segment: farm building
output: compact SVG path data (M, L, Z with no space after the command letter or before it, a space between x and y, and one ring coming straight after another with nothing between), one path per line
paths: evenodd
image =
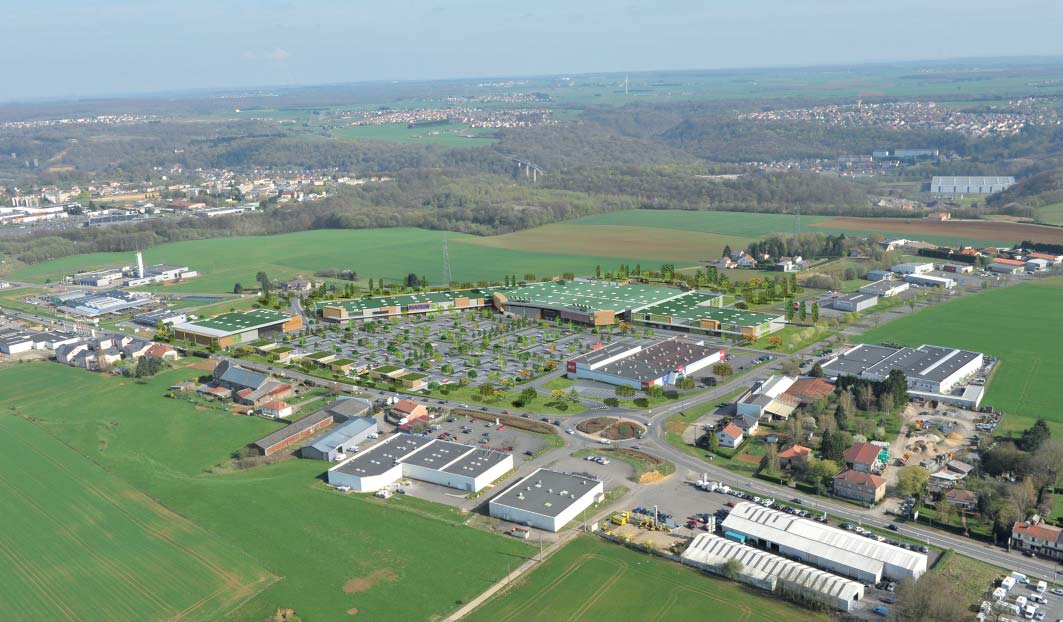
M276 400L282 400L291 396L293 387L285 383L276 380L265 374L247 369L223 359L215 368L213 372L215 384L230 390L234 401L244 404L259 407L268 402Z
M327 476L329 483L336 486L345 485L358 492L376 492L406 477L469 492L478 492L514 468L512 454L416 435L398 434L341 462L328 470Z
M956 285L956 280L945 277L940 277L927 274L906 274L903 279L909 283L914 285L932 287L941 287L945 289L953 289Z
M264 456L272 455L307 438L331 425L335 419L333 413L326 408L318 411L291 423L254 442L250 446Z
M681 555L682 563L699 569L723 575L723 567L728 561L735 560L741 564L738 580L772 592L780 591L790 594L799 594L808 599L841 611L850 611L864 596L864 584L724 538L710 534L698 534Z
M985 195L1003 191L1015 184L1015 178L1011 176L933 176L930 185L930 192L936 195L952 197L960 197L966 195Z
M879 299L877 295L865 293L853 293L836 297L832 303L833 309L849 312L859 312L873 307L878 304Z
M194 343L198 345L226 348L259 339L292 332L301 329L303 325L301 316L282 313L266 309L257 309L249 311L228 313L211 318L173 325L175 339Z
M736 401L736 414L740 416L750 416L759 418L767 415L775 419L786 420L800 404L800 399L785 394L797 380L793 377L772 375L763 381L753 386Z
M301 456L308 458L331 461L344 458L346 453L356 449L359 444L366 441L369 437L378 433L377 420L371 417L355 417L346 421L324 436L301 450Z
M899 294L909 289L911 285L907 282L890 279L883 279L862 287L858 291L863 294L873 295L881 297L891 297Z
M829 377L855 376L875 381L883 381L894 368L904 372L910 393L929 399L949 401L951 392L967 378L980 370L985 358L981 353L923 344L917 348L862 344L853 347L822 365L824 373Z
M624 385L639 389L646 389L652 386L671 385L681 378L722 360L725 353L722 349L705 346L704 342L673 337L644 347L640 345L622 341L608 345L568 361L566 368L568 378L590 379L614 385Z
M768 550L868 584L875 584L883 579L900 580L907 577L918 578L927 570L927 559L925 555L864 537L857 534L750 502L742 502L737 504L723 521L724 530L739 534Z
M547 531L556 532L578 517L580 513L604 497L604 484L600 481L577 475L567 474L540 468L522 479L489 501L489 513L493 517Z

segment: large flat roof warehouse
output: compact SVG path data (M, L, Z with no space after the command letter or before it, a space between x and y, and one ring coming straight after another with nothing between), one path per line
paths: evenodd
M668 339L656 343L594 369L600 373L614 375L641 381L657 379L686 365L712 356L720 352L719 347L710 347L684 339ZM593 366L593 361L602 361L619 355L633 347L630 343L618 342L574 359L578 362L585 360Z
M902 370L908 379L920 379L937 383L943 382L973 361L982 357L981 353L931 345L922 345L917 348L860 344L827 363L824 368L830 370L831 375L874 376L886 377L892 369Z
M491 504L499 504L548 517L555 517L563 513L586 493L598 485L598 481L581 476L540 469L519 482L491 500Z
M682 290L670 287L635 284L620 285L616 283L580 280L560 280L529 284L512 288L497 289L512 303L524 303L559 308L585 311L612 310L619 312L640 309L683 294Z
M1002 191L1015 184L1015 178L1011 176L934 176L931 181L930 192L940 194L988 194Z
M364 477L383 474L394 467L399 461L420 449L431 443L433 439L418 435L400 434L362 452L333 468L336 471L360 477Z
M216 337L221 337L286 322L291 319L290 315L273 310L260 308L244 312L236 312L228 313L214 317L176 325L175 329L195 332Z

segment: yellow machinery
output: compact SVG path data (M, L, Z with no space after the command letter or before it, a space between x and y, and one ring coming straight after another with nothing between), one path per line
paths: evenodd
M630 513L626 511L614 514L611 518L612 523L619 526L622 526L627 524L630 518Z

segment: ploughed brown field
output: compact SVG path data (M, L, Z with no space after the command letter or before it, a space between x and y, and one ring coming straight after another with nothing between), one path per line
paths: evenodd
M916 236L927 235L1019 242L1026 240L1058 244L1063 243L1063 228L994 221L933 221L913 219L839 217L820 221L813 224L811 228L839 229L886 232Z

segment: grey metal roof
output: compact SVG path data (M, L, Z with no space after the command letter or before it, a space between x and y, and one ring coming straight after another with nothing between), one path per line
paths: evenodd
M372 404L367 400L359 398L349 398L338 400L325 408L337 415L349 418L359 417L363 415L372 408Z
M601 482L580 476L539 469L518 482L491 500L489 504L496 504L519 509L549 517L556 517L587 494L592 494Z
M338 427L312 444L313 448L327 454L350 439L364 432L369 429L376 429L377 421L372 418L364 418L360 417L351 419Z
M471 451L472 446L441 440L434 440L417 451L401 459L403 463L442 471L445 467Z
M857 304L866 301L879 298L876 294L860 293L852 293L837 297L837 301L850 303L851 304Z
M224 362L219 365L227 365L219 378L220 381L241 387L248 388L260 388L269 378L267 375L238 366L227 362Z
M9 329L7 330L0 330L0 342L7 346L11 346L29 342L35 342L35 333L19 330Z
M608 359L622 354L627 351L633 350L639 346L627 340L622 340L604 346L600 348L574 358L571 360L591 366Z
M823 366L832 375L849 375L858 376L864 374L887 376L892 369L898 369L904 372L907 378L922 379L933 382L941 382L953 375L956 371L976 358L982 356L980 353L924 344L918 348L905 347L901 348L866 344L857 346Z
M930 191L936 193L973 193L984 194L1001 191L1015 184L1015 178L1011 176L932 176Z
M864 596L864 587L861 583L791 560L711 534L698 534L681 556L684 562L696 566L714 567L733 559L742 563L741 573L760 579L772 577L804 587L829 597L849 601Z
M467 453L443 469L444 472L470 477L477 477L504 460L511 454L493 450L478 448L474 448L473 451Z
M724 528L762 540L776 543L826 559L830 559L851 568L881 575L886 564L906 569L917 576L927 569L927 557L923 554L907 550L780 511L767 508L751 502L741 502L735 506L723 522Z

